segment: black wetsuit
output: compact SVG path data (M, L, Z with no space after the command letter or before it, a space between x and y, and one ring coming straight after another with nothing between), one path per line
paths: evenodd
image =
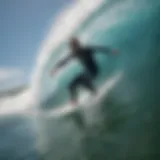
M88 89L94 93L96 92L96 90L93 84L92 80L96 78L99 73L98 65L97 64L95 59L93 55L94 52L95 54L95 51L109 52L110 50L109 48L95 47L82 47L78 49L77 49L76 53L71 54L68 56L58 64L58 67L62 66L71 59L74 58L78 60L83 65L85 69L83 73L81 73L75 77L72 81L69 86L69 90L71 95L72 100L76 100L77 96L77 87L81 86L87 89Z

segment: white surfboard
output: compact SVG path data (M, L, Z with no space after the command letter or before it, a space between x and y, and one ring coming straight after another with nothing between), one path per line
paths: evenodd
M49 117L60 117L64 116L64 117L76 114L78 112L80 112L84 110L94 106L98 104L103 98L104 96L105 98L110 91L116 84L121 78L122 77L122 73L120 72L109 79L104 83L106 84L101 85L101 86L98 90L97 94L93 96L86 92L80 96L78 105L77 106L73 106L69 103L62 106L60 106L56 109L50 110L50 111L45 113L46 116Z

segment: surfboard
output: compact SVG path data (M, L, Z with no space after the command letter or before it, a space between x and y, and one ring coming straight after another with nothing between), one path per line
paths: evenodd
M74 120L76 124L82 127L85 124L86 118L87 117L91 116L87 114L92 114L93 119L94 118L94 114L96 115L98 107L99 106L100 106L103 99L106 98L107 95L110 91L116 84L120 79L122 77L122 73L121 72L116 74L109 79L102 85L99 87L96 95L92 95L88 92L83 93L80 97L79 102L77 106L71 106L69 102L68 103L58 107L57 109L53 109L52 111L46 112L46 116L49 118L50 117L59 118L57 119L63 120L70 119L70 118Z

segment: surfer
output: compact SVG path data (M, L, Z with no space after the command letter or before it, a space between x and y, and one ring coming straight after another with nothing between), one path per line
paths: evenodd
M69 46L71 50L71 53L57 64L56 65L52 70L51 73L53 75L59 69L65 65L72 59L76 59L84 66L85 70L83 73L81 73L74 78L71 82L68 87L70 93L71 99L71 103L74 105L78 104L77 103L77 89L80 85L81 86L85 88L92 92L90 93L96 94L96 89L94 85L93 84L93 80L99 75L99 71L98 66L95 59L94 60L93 53L96 53L94 52L99 51L105 53L117 53L117 51L113 49L107 47L91 46L82 46L82 45L78 39L74 37L73 39L72 37L69 43Z

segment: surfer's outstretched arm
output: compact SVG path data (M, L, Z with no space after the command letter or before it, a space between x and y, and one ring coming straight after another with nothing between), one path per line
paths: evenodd
M53 74L59 69L67 64L73 57L74 56L70 55L61 60L55 65L51 71L51 74Z
M98 51L105 54L111 54L109 53L115 54L119 52L115 49L112 49L111 47L97 46L91 46L90 48L95 51Z

